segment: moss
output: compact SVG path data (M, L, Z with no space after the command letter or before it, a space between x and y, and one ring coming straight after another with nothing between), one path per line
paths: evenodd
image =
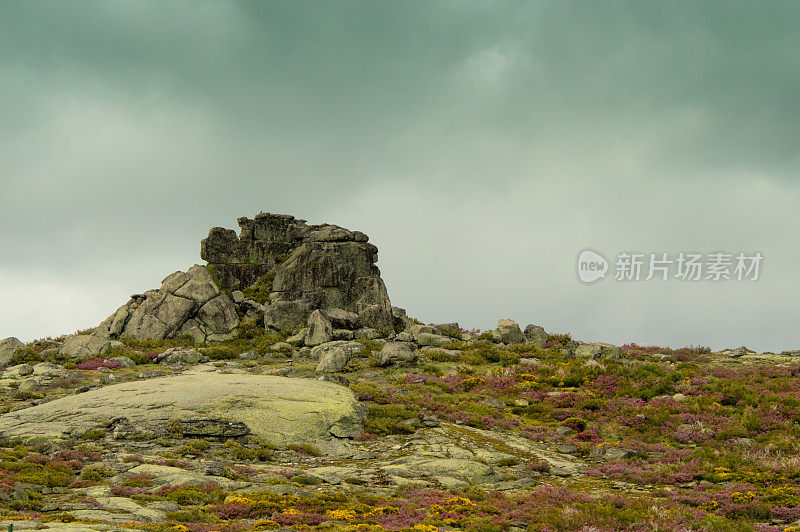
M371 404L368 410L368 416L364 423L364 428L366 432L379 435L398 434L404 434L413 433L416 428L412 425L401 423L405 420L417 417L417 412L411 410L403 405L397 404Z

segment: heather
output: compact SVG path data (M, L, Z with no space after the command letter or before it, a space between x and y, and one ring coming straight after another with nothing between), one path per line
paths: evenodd
M164 508L165 520L127 524L150 531L329 530L469 530L473 531L650 530L792 530L800 520L800 465L796 443L800 429L800 365L792 357L769 354L733 358L701 348L671 349L625 345L616 356L578 359L569 335L552 335L540 345L499 343L475 332L461 332L472 338L420 349L418 363L410 367L381 367L377 355L382 343L364 340L365 353L346 367L349 386L367 411L363 432L351 440L356 456L335 458L309 442L280 446L252 437L225 439L191 438L168 432L119 441L100 427L62 442L29 443L6 441L0 455L0 496L4 519L90 523L85 512L106 507L108 497L128 499L145 508ZM110 382L124 382L182 371L154 361L176 342L130 342L105 357L85 359L23 394L11 387L3 394L6 411ZM402 451L435 431L463 445L491 449L470 459L494 469L491 482L438 484L429 477L387 476L414 451ZM214 362L218 371L234 370L260 374L286 367L295 378L313 377L315 367L299 358L289 367L284 351L254 359ZM157 473L135 473L135 467L156 466L201 474L211 461L220 471L192 482L165 485ZM244 335L209 348L214 354L236 349L248 337ZM374 475L359 472L391 451L394 457ZM19 355L31 358L44 351L35 342ZM333 475L320 472L333 465L343 472ZM220 485L220 478L241 484ZM139 363L122 365L124 357Z

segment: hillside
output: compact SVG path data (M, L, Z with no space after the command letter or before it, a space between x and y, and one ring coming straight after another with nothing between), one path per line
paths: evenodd
M377 266L377 250L363 233L329 225L310 226L290 216L265 214L239 219L241 234L215 227L201 246L207 265L168 275L160 288L137 294L94 329L24 344L12 338L0 341L0 435L0 526L16 529L189 531L290 530L536 531L543 530L800 530L800 465L796 444L800 429L800 365L795 353L756 353L743 348L717 352L697 347L678 349L585 342L502 318L493 331L466 331L456 323L425 325L391 304Z

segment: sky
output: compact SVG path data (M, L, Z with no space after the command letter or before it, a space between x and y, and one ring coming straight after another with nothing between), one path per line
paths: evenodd
M0 336L29 340L94 327L136 292L158 287L165 276L200 262L199 245L212 226L236 228L236 218L269 211L364 231L379 248L379 263L392 303L425 322L458 322L465 328L493 329L503 317L582 340L669 346L747 347L775 351L800 348L800 248L796 238L800 217L800 31L798 2L481 1L459 0L303 2L170 0L47 2L8 0L0 4ZM763 255L758 280L645 280L616 280L617 257L623 252L675 256L682 252ZM596 250L610 262L606 277L588 285L578 279L577 257L583 249Z

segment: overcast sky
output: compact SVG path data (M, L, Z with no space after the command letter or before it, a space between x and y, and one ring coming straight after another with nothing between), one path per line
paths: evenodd
M58 2L5 0L0 11L0 338L55 336L96 325L134 293L158 286L165 275L200 262L199 243L213 225L236 228L236 217L273 211L365 231L380 249L379 263L393 303L426 322L458 321L463 327L490 329L503 317L588 341L724 348L745 345L762 350L800 349L800 245L797 238L800 198L800 5L796 2L571 2L563 0L526 2L450 1L356 2L97 1ZM758 281L614 281L615 256L623 251L663 253L761 252L764 257ZM599 251L612 262L608 278L587 286L577 279L576 258L585 247Z

